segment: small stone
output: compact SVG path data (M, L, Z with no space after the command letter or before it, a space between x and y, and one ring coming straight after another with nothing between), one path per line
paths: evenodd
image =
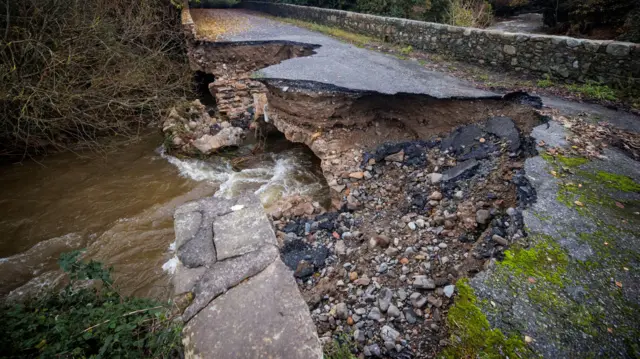
M485 224L489 221L490 217L490 212L487 210L481 209L476 212L476 221L480 224Z
M463 191L459 190L461 191L457 191L454 193L454 197L457 199L462 199L464 195Z
M401 151L394 154L385 157L385 161L390 162L403 162L404 158L404 151Z
M434 306L438 308L442 306L442 300L430 294L427 297L427 301Z
M354 285L355 284L359 286L367 286L369 285L371 280L365 275L363 275L363 277L358 279L354 281Z
M370 356L379 357L381 356L381 350L378 344L370 344L372 345L365 346L363 350L364 355L368 357Z
M442 177L443 175L439 173L432 173L428 175L429 178L431 183L434 184L435 184L439 183L442 179Z
M383 262L378 267L378 273L385 273L388 269L388 264Z
M449 246L445 243L442 242L438 244L438 247L442 249L445 249Z
M366 340L364 333L365 332L359 329L357 329L353 332L353 336L354 340L355 340L362 343L363 342Z
M508 245L508 241L504 238L496 234L495 233L492 237L492 240L498 244L503 246L507 246Z
M413 324L416 323L417 319L416 313L410 308L409 307L405 307L403 311L406 320L409 324Z
M408 264L409 263L409 259L405 257L406 258L402 258L400 261L401 264L404 265Z
M525 343L529 344L529 343L533 342L533 338L529 336L524 335L526 336L524 337Z
M392 327L388 325L386 325L382 327L381 332L381 336L384 341L386 341L395 342L398 338L400 335L400 333Z
M516 48L514 46L510 45L504 45L503 50L506 54L511 55L515 55L517 52Z
M453 296L455 289L455 285L448 285L443 288L444 295L448 298L450 298Z
M435 200L440 201L443 197L442 193L438 191L433 191L435 192L432 192L428 199L433 200Z
M336 317L340 319L347 319L348 317L348 312L347 305L343 302L336 304Z
M400 316L400 310L394 305L390 305L387 311L387 315L391 317L396 318Z
M413 286L420 289L435 289L436 286L434 281L431 279L423 275L419 275L414 277Z
M345 241L337 241L335 245L335 253L338 255L345 255L346 253L346 246L344 242Z
M413 292L409 298L413 307L418 309L422 308L426 304L427 300L424 296L417 292Z
M368 319L375 320L377 321L381 319L381 313L378 307L373 307L369 313L368 314Z
M412 231L414 231L418 228L417 227L416 223L412 222L410 222L409 221L408 226Z
M349 177L355 179L362 179L364 176L364 172L353 172L349 174Z
M386 312L390 306L393 295L393 293L390 289L385 287L381 289L378 295L378 306L382 312Z
M349 276L350 281L354 281L358 279L358 273L356 272L351 272L350 271Z

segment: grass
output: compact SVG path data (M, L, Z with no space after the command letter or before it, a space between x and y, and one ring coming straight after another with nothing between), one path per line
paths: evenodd
M569 85L566 86L568 90L574 93L595 99L600 100L617 101L618 97L616 91L608 86L593 82L588 82L588 83L579 85L575 84Z
M305 28L314 31L344 40L357 46L362 47L368 44L376 42L380 42L380 40L375 38L347 31L334 27L322 25L315 23L303 21L295 19L275 17L269 17L274 20Z
M538 87L544 88L548 88L554 86L554 82L551 79L550 75L547 74L545 78L545 79L538 80L536 84L537 84Z

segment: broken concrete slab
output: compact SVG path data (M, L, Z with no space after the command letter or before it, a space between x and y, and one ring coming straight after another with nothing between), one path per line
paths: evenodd
M445 183L458 180L463 179L472 174L475 169L479 166L479 162L475 159L471 159L466 161L459 163L454 167L450 168L446 170L442 173L442 182Z
M515 124L512 119L507 117L500 116L498 117L493 117L486 121L485 129L488 133L492 134L508 142L510 151L513 152L517 151L520 147L520 135L518 130Z
M204 272L195 286L193 290L195 298L192 304L187 308L183 314L183 320L188 321L195 315L204 308L215 298L222 293L246 279L257 274L273 262L278 257L279 253L278 249L274 245L268 244L257 250L244 255L217 262Z
M322 349L307 306L299 292L291 273L281 261L278 259L262 272L218 297L192 319L185 327L183 333L183 340L186 358L298 358L303 359L323 357Z
M180 294L193 291L194 288L206 270L206 267L190 268L185 267L179 260L171 280L173 287L174 294Z
M221 260L242 255L256 250L266 244L276 245L275 233L260 203L246 203L248 205L238 204L234 207L235 211L229 213L214 219L213 226L214 237L213 240L216 248L217 260Z
M213 233L210 227L201 226L195 236L178 248L178 253L177 255L181 262L188 268L194 268L209 265L215 263L216 259L216 253L213 242Z
M199 229L202 222L202 213L195 211L190 211L188 212L175 213L174 218L174 228L176 243L175 242L176 248L182 247L186 242L194 237L197 233Z

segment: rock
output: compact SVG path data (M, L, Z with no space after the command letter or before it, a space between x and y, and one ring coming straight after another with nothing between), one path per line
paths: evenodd
M388 325L386 325L382 327L381 332L381 338L385 341L396 342L396 341L400 335L400 333L392 327Z
M363 331L359 329L355 329L357 330L354 330L353 335L354 340L361 343L365 342L366 339Z
M628 56L631 50L632 44L626 43L617 42L613 42L606 46L606 52L611 55L621 57Z
M442 179L443 175L439 173L432 173L427 176L432 184L436 184L440 182Z
M426 304L427 300L424 296L417 292L413 292L409 298L413 307L418 309L422 308Z
M464 195L463 191L457 191L454 193L454 197L457 199L461 199L465 196Z
M390 305L387 311L387 315L391 317L396 318L400 316L400 310L394 305Z
M311 276L315 271L313 264L307 261L303 260L298 263L298 264L294 273L295 278L303 278Z
M314 213L314 208L312 204L308 202L303 202L294 207L292 211L292 212L294 216L297 216L310 215Z
M388 264L384 262L378 266L378 273L385 273L388 269Z
M349 174L349 177L355 179L362 179L364 176L364 172L353 172Z
M390 162L403 162L404 160L404 155L405 157L404 151L401 151L394 154L390 155L389 155L385 157L385 161Z
M476 212L476 219L477 223L482 224L487 224L490 219L491 216L489 211L487 210L481 209Z
M442 193L438 191L435 191L431 193L431 194L428 198L429 200L433 200L440 201L443 197Z
M354 281L358 279L358 273L353 271L349 273L349 279L352 281Z
M518 52L517 51L515 47L511 45L506 45L506 43L503 47L504 54L505 53L509 55L514 55Z
M417 227L416 223L412 222L410 222L409 221L408 226L412 231L414 231L418 228Z
M382 312L386 312L390 306L393 295L393 293L390 289L385 287L386 288L382 288L378 294L378 306Z
M415 312L411 308L407 307L405 307L403 311L406 320L409 324L413 324L417 322L417 317Z
M413 286L420 289L435 289L436 287L435 283L432 279L428 278L424 275L419 275L414 277Z
M193 146L205 155L225 147L236 146L241 146L244 135L243 129L236 127L229 127L221 129L217 134L213 135L206 134L200 138L193 142Z
M519 149L521 144L520 139L520 135L518 130L515 124L511 118L505 117L492 117L486 122L485 126L485 130L490 133L502 139L506 140L509 144L509 151L514 152Z
M335 253L338 255L345 255L346 253L346 246L343 240L339 240L341 241L336 241L335 248Z
M368 314L367 318L373 320L377 321L381 319L381 313L379 309L380 308L375 307L374 306Z
M453 296L455 289L455 285L448 285L443 288L444 295L448 298L450 298Z
M347 305L343 302L336 304L336 317L339 319L347 319L348 317L348 312Z
M442 182L449 182L461 180L472 176L475 170L479 166L479 162L475 159L471 159L466 161L459 163L454 167L450 168L443 172Z
M508 241L504 238L496 234L495 233L492 237L492 240L498 244L503 246L507 246L508 245Z
M380 357L381 355L381 350L378 344L370 344L372 345L365 346L363 350L364 355L367 357L373 356L374 357Z
M382 248L386 248L390 245L391 241L390 240L387 236L383 235L379 235L372 238L373 242L372 244L370 241L370 247L372 248L376 246L378 246Z
M286 266L277 259L260 273L235 286L209 303L207 307L192 318L184 328L183 335L186 353L196 353L204 358L265 357L282 357L282 353L286 353L287 358L323 358L322 348L307 306L299 292L297 285Z
M355 284L359 286L367 286L370 284L371 280L365 275L363 275L363 277L358 279L354 281L354 285Z
M430 294L427 297L427 302L438 308L442 306L442 300Z

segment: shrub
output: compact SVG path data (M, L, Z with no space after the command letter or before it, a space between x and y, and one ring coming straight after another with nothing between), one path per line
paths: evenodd
M488 27L493 21L493 14L491 6L489 3L483 0L451 0L448 15L450 25L469 27Z
M53 293L43 298L38 298L25 303L0 307L0 357L21 357L26 358L45 357L65 357L88 358L117 357L131 358L136 357L170 358L181 357L181 326L173 322L171 311L168 305L141 298L123 298L114 290L109 270L104 268L102 264L92 261L86 263L79 260L80 252L75 251L61 256L59 264L69 275L71 282L60 294ZM103 284L100 290L86 287L78 289L80 280L95 280Z
M190 74L184 53L178 9L167 0L97 0L87 1L65 0L23 0L0 2L0 84L0 155L22 155L26 153L39 153L51 148L64 149L71 143L79 141L92 145L98 137L105 135L135 136L141 126L159 118L162 111L181 98L190 95Z

